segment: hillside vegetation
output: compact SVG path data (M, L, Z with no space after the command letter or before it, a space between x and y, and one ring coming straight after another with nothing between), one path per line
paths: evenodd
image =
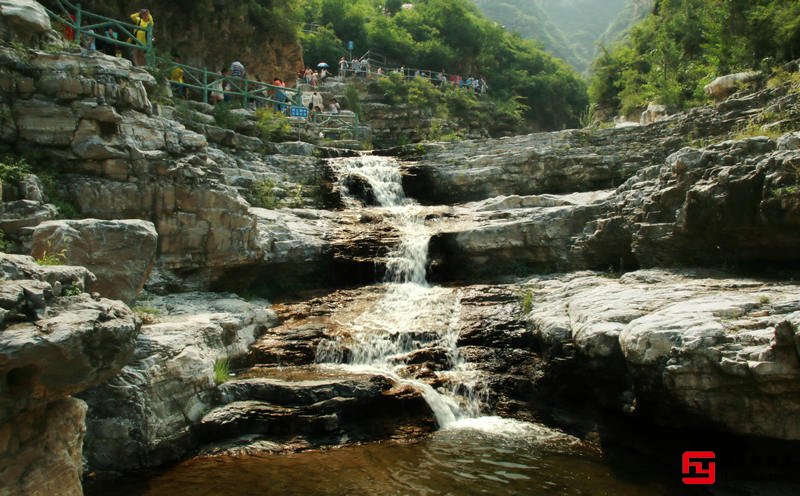
M594 63L590 92L596 115L606 117L618 114L629 115L639 111L651 101L664 104L675 110L707 102L703 90L705 85L719 75L754 69L769 71L780 63L800 57L800 2L782 0L658 0L651 15L633 29L624 40L600 56Z
M506 107L515 107L533 129L559 129L578 125L588 103L586 88L579 75L566 64L546 53L533 42L511 33L484 17L470 0L422 0L414 3L414 9L400 9L402 2L375 0L302 0L299 4L305 23L313 23L318 27L303 34L304 57L308 66L324 60L333 65L340 56L347 54L347 41L354 42L353 56L358 56L369 50L385 55L390 65L425 69L472 76L483 76L489 84L491 97Z
M586 73L597 54L599 46L613 42L636 22L642 19L652 6L653 0L474 0L480 9L490 18L500 23L508 29L518 33L524 38L537 41L549 52L566 61L581 73Z

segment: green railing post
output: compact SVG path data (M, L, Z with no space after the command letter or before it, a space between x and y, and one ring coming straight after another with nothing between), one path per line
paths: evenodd
M248 80L244 78L243 89L244 96L243 99L243 108L247 109L248 105Z
M81 40L82 34L81 30L82 12L81 4L79 2L76 6L76 16L75 23L76 25L74 30L75 34L75 38L74 41L81 47Z
M208 104L208 72L206 67L204 67L203 72L203 102L207 104Z
M147 27L145 48L146 58L146 62L148 66L153 67L155 66L155 57L153 57L153 44L152 40L153 32L153 25L149 24Z

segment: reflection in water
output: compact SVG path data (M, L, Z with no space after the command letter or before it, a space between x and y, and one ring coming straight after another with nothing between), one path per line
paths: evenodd
M460 421L433 435L430 439L413 444L378 443L330 450L236 458L222 457L190 460L145 483L126 487L118 482L114 484L113 494L122 496L307 495L499 495L602 495L625 496L680 494L680 487L658 482L652 471L637 461L618 472L606 463L599 452L569 436L542 426L505 419L487 417ZM96 486L88 491L89 495L111 494ZM627 473L636 473L641 479L635 481L626 479Z

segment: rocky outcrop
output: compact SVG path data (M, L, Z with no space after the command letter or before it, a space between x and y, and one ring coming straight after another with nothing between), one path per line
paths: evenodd
M34 149L49 167L61 172L62 195L84 216L107 220L140 219L153 222L159 235L158 255L161 267L179 271L205 271L206 286L222 268L244 264L260 259L261 253L255 242L256 222L247 212L248 205L224 180L215 164L208 159L206 139L173 121L153 116L146 89L156 83L146 71L134 68L125 60L96 54L88 55L34 51L18 52L5 48L0 55L0 78L3 90L4 124L9 131L3 140L23 151Z
M718 77L705 86L704 90L707 95L713 98L715 102L721 102L736 92L744 85L756 79L761 76L761 72L739 72L741 73L730 74Z
M133 359L113 380L80 395L89 405L85 455L92 470L131 471L157 466L183 457L199 442L190 429L214 406L215 389L214 372L216 362L234 358L245 353L248 346L268 327L274 324L274 314L265 308L265 302L247 302L233 295L194 293L186 293L154 298L141 304L136 310L153 322L142 327Z
M796 97L785 89L763 90L739 99L729 100L717 107L697 108L647 126L594 130L570 130L553 133L541 133L496 140L475 140L450 144L442 143L412 145L377 152L407 158L410 162L405 165L404 187L407 195L427 204L453 204L490 198L502 195L527 195L547 193L567 193L615 188L644 168L663 163L666 157L693 141L725 137L734 128L747 125L751 117L762 111L775 110L777 104L793 116L798 116Z
M800 361L797 344L800 314L797 285L775 285L765 281L729 278L693 272L639 271L612 278L586 273L532 279L520 287L529 307L525 308L528 327L547 363L539 368L538 377L549 377L550 389L545 395L554 393L554 384L572 384L574 397L672 427L710 427L735 433L789 440L800 440L798 425L785 419L800 410Z
M220 406L207 414L196 428L199 436L209 442L218 442L247 436L248 443L254 442L254 436L266 436L270 439L292 439L299 435L316 445L325 444L339 444L393 437L404 439L433 431L435 425L430 410L419 392L380 375L351 375L341 372L335 377L315 377L314 369L303 369L297 373L307 375L304 380L287 380L272 377L260 377L230 381L219 388ZM292 370L288 369L277 374L291 376Z
M93 219L70 221L55 221L42 223L34 228L32 254L36 257L42 257L45 252L51 255L63 254L64 263L86 267L95 274L96 280L90 283L89 289L109 298L122 300L129 303L133 302L147 279L155 261L157 242L157 234L152 223L138 220L120 221L104 221Z
M93 277L85 268L62 266L40 267L29 257L0 254L0 270L4 279L0 284L0 483L9 494L42 494L55 491L61 494L82 494L80 483L82 468L81 450L84 431L85 403L69 396L101 383L115 375L130 358L139 329L139 322L122 302L90 297L80 292Z
M81 483L83 438L85 433L84 422L86 407L85 403L75 398L66 398L27 410L0 424L0 479L3 494L18 495L58 494L68 496L83 496Z
M1 0L0 5L0 35L4 41L14 41L31 42L41 35L48 32L51 27L49 16L43 7L37 2L33 0Z

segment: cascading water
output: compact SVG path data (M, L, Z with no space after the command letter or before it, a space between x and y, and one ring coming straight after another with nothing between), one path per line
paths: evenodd
M420 390L434 413L440 427L444 428L459 420L479 415L479 396L476 392L474 376L459 357L456 345L459 330L460 298L458 291L429 285L426 279L429 242L433 231L426 225L424 208L406 197L403 191L399 164L392 158L367 156L337 160L334 167L342 185L347 184L346 178L354 176L369 186L380 211L400 234L400 241L387 255L384 295L374 306L350 322L340 323L351 331L346 337L322 342L317 352L317 363L336 363L379 371L401 382L409 383ZM409 354L432 348L445 354L451 367L449 371L436 373L450 386L437 390L425 382L407 377L403 372ZM360 202L343 186L346 205L360 208Z

